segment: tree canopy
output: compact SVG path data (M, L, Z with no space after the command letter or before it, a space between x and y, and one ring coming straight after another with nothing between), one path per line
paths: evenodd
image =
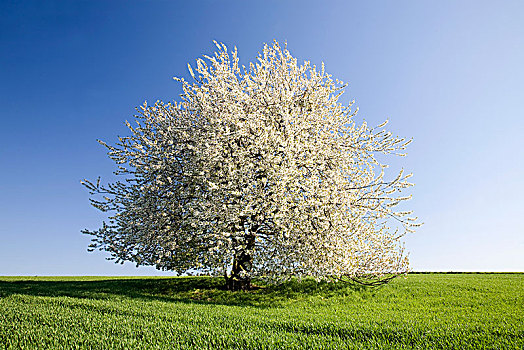
M110 215L99 229L82 231L93 236L90 248L106 251L118 262L130 261L140 265L151 265L180 274L194 272L225 276L229 289L249 289L253 276L275 282L291 276L379 281L408 271L408 260L401 242L402 236L419 225L411 212L397 210L395 206L411 197L402 195L401 191L413 185L408 182L410 175L401 171L387 180L383 155L401 155L410 141L385 131L386 121L375 128L355 121L356 112L351 103L344 105L339 101L346 85L326 73L323 65L319 68L307 61L300 65L287 49L275 42L265 46L255 61L247 67L240 65L236 48L229 53L225 45L216 43L218 50L214 55L197 59L195 68L188 65L193 82L175 78L184 87L180 101L140 106L135 123L127 123L130 133L112 146L100 141L108 150L108 156L118 164L117 174L123 179L103 186L98 182L82 181L93 196L92 205Z

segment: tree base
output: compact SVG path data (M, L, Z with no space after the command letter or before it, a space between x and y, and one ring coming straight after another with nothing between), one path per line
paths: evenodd
M238 279L233 277L229 277L225 276L225 286L226 290L233 291L247 291L253 289L253 287L251 284L251 280L249 279Z

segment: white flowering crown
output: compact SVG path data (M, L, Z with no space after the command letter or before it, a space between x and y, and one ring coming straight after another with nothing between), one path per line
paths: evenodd
M387 181L385 177L386 165L377 160L377 155L401 155L410 140L396 137L384 130L385 123L373 128L355 122L356 111L338 101L346 86L325 72L323 63L320 69L306 61L300 66L287 49L276 42L265 46L255 62L246 67L240 65L236 48L229 53L225 45L216 43L218 50L214 56L196 60L196 67L188 67L194 82L174 78L184 86L181 102L145 104L140 108L135 124L127 123L131 136L121 137L115 146L106 145L109 157L118 164L117 174L123 179L105 186L85 180L84 184L93 195L104 195L99 199L91 199L94 207L112 213L99 230L82 232L95 236L89 248L107 251L119 262L131 261L139 265L151 265L181 274L193 271L214 275L235 275L238 279L255 277L276 281L293 276L323 278L364 278L378 279L407 272L408 261L400 240L405 233L420 225L409 211L396 211L395 206L411 197L399 195L402 190L413 185L406 181L412 175L401 172Z

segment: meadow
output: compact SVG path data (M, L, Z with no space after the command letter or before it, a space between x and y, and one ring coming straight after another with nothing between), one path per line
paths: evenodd
M181 277L165 278L143 277L0 277L0 349L7 349L189 349L449 349L522 349L524 345L524 274L487 274L411 274L406 278L400 277L379 288L366 288L353 284L317 282L310 280L288 282L279 286L269 286L248 292L229 292L222 289L223 279L204 277Z

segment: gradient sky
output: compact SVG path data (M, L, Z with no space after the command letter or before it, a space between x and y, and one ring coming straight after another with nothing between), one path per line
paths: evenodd
M333 76L349 83L344 100L354 100L360 109L357 121L378 124L388 117L391 132L414 139L408 150L408 157L393 160L393 170L401 166L414 173L413 199L409 204L425 225L405 239L414 271L524 271L524 1L354 1L200 1L196 2L156 1L3 1L0 5L0 275L160 275L154 268L137 268L132 264L116 265L104 259L105 254L85 251L90 239L79 232L84 228L96 229L104 217L88 204L88 193L78 182L83 179L110 179L114 166L95 139L115 142L117 135L126 135L124 120L132 120L135 107L146 101L177 99L181 89L172 76L188 76L186 64L203 55L214 52L213 39L238 48L243 63L253 60L265 41L286 41L293 56L319 64L323 61Z

